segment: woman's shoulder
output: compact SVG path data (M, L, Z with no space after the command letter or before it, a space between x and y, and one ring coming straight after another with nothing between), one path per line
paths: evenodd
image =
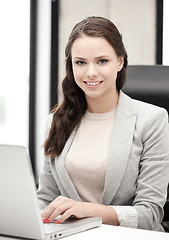
M129 97L128 101L129 101L134 113L135 113L136 119L136 123L135 128L137 129L137 133L138 133L143 142L147 139L154 135L165 135L165 139L169 139L168 135L169 135L168 113L167 110L162 107L161 107L135 99Z
M147 129L147 131L149 131L148 129L154 129L159 127L162 126L168 130L168 114L167 110L162 107L158 106L138 100L132 99L132 104L133 104L136 111L137 117L137 126L139 126L143 129Z
M147 117L152 116L156 117L157 116L164 115L168 116L167 110L165 108L152 104L138 100L134 99L132 99L132 101L137 113L139 116L143 116Z
M142 116L148 117L155 116L160 114L168 115L166 109L165 109L162 107L146 102L135 99L122 92L120 95L122 100L122 102L121 106L124 105L126 106L124 107L122 107L124 112L126 110L127 111L131 110L131 112L141 117ZM124 109L125 107L125 110Z
M131 116L135 115L136 117L136 125L141 129L143 129L149 127L151 128L153 124L155 126L164 125L168 125L168 115L167 110L162 107L142 101L134 99L127 95L123 93L122 92L121 97L121 107L120 107L123 112L129 112L131 113L127 116ZM123 104L124 106L123 108L122 106Z
M153 104L138 100L132 98L133 105L134 105L138 113L140 112L141 113L147 113L151 112L149 113L162 112L166 112L166 108L165 110L164 108Z

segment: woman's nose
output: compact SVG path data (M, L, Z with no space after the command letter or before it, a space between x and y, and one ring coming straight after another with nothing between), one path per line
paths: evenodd
M97 69L95 65L93 64L89 64L88 66L87 73L87 77L91 79L93 79L97 76L98 72L97 74Z

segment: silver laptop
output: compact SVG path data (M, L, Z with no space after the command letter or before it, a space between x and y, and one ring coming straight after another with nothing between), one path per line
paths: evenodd
M49 240L57 239L73 234L93 228L100 226L102 222L100 218L94 218L74 219L67 219L64 223L60 224L53 223L47 224L43 224L38 203L35 183L30 161L29 154L27 148L22 146L4 145L0 145L0 235L7 236L19 237L37 239L51 239Z

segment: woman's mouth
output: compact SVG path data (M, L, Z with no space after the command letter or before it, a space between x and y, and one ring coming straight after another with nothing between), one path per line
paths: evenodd
M96 88L104 81L84 81L85 85L90 88Z

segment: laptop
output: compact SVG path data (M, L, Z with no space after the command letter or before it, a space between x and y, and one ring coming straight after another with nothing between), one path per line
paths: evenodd
M19 237L23 238L38 239L48 239L52 240L62 238L66 236L87 230L93 228L100 226L102 222L101 218L94 217L88 218L79 219L71 218L60 224L53 223L47 224L43 223L39 207L33 173L30 160L29 153L27 147L22 146L6 145L0 145L0 235L5 236Z

